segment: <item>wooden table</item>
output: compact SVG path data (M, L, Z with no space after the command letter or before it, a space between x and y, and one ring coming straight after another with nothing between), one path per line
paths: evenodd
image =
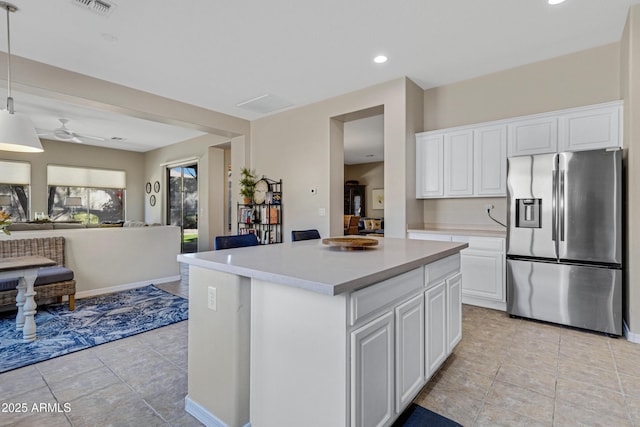
M27 342L32 341L36 339L36 326L34 317L36 313L37 306L34 297L36 293L34 289L34 285L38 272L38 268L55 265L54 261L48 258L41 256L22 256L14 257L0 258L0 279L19 278L19 284L17 288L16 304L18 311L16 318L16 330L23 330L23 340Z

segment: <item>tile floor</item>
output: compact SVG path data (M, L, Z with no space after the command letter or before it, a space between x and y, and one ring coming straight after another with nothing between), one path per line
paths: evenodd
M640 345L598 334L528 320L514 319L502 312L464 305L463 310L463 339L441 369L420 393L415 402L466 426L640 426Z
M417 403L467 426L640 426L640 345L591 333L531 321L509 318L505 313L463 305L463 339L441 369L416 398ZM29 402L28 413L0 413L0 426L201 426L199 422L184 411L184 397L187 392L187 321L5 373L0 375L0 404ZM31 411L33 402L70 404L70 411L56 413ZM166 290L188 296L187 278L180 282L160 286Z

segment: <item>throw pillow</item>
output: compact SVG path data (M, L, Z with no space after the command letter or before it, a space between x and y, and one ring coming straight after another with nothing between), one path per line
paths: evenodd
M381 220L370 220L371 222L371 228L372 230L376 230L381 229Z

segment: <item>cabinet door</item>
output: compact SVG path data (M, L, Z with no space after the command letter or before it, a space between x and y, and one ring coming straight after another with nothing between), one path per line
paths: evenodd
M455 346L461 341L462 335L462 324L461 311L462 297L461 293L462 287L462 274L459 273L446 280L447 286L447 303L448 311L447 315L448 319L448 354L451 354Z
M518 120L508 125L508 157L514 156L529 155L547 153L556 153L558 146L558 133L557 118L554 116L538 118Z
M587 108L568 114L561 115L559 122L559 136L560 134L559 147L559 151L576 151L615 147L621 146L620 133L620 112L621 108L618 104L613 106L594 108Z
M446 282L444 281L428 290L425 294L426 340L426 365L427 378L430 378L444 361L448 354L447 323L447 311Z
M427 135L421 134L416 136L416 198L435 197L441 197L444 195L443 188L443 145L444 137L442 134L436 135Z
M464 249L461 253L462 291L465 295L474 296L501 302L505 302L504 279L504 253L469 249Z
M469 196L473 195L473 133L470 129L465 131L455 132L445 134L444 149L444 192L445 196Z
M506 196L506 190L507 139L506 130L506 125L490 126L479 128L474 131L474 194L480 196Z
M393 326L394 316L393 312L388 312L351 333L351 426L383 426L394 416L394 335Z
M424 302L423 294L420 294L399 306L395 309L396 345L396 411L399 413L412 399L418 392L425 382L425 352L424 339L425 335Z

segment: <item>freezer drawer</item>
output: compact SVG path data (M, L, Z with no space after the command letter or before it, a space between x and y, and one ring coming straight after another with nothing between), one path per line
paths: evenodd
M507 310L509 314L587 329L618 335L622 335L622 279L621 270L586 266L507 259Z

